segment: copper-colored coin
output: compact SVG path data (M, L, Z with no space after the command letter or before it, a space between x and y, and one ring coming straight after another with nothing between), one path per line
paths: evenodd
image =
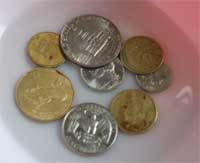
M56 67L61 64L64 63L65 60L62 54L62 52L59 46L59 35L55 33L49 32L44 32L36 34L32 37L28 44L28 53L30 57L34 63L40 66L47 67Z
M110 110L112 114L116 120L120 129L125 132L133 134L137 134L142 133L146 131L152 127L156 121L157 120L158 112L154 103L153 99L148 95L141 91L137 90L125 90L121 92L116 96L115 96L111 103L110 108Z
M133 37L129 39L126 41L122 51L123 60L126 68L131 71L138 74L145 74L150 73L155 71L160 67L163 62L163 51L159 44L151 38L142 36L136 36L138 37Z
M42 121L49 121L58 119L64 116L69 110L71 106L73 99L74 92L72 84L70 80L65 76L59 72L55 70L47 68L36 68L27 73L17 84L16 89L16 102L21 111L26 115L31 118L35 120Z

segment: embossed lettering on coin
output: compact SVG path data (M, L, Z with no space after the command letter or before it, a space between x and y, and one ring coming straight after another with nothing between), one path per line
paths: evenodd
M122 59L126 68L131 71L138 74L145 74L150 73L155 71L160 67L163 62L163 52L159 44L155 41L150 38L142 36L136 36L138 37L133 37L129 39L126 41L122 51Z
M118 58L117 57L114 61L107 65L106 66L94 69L82 68L80 69L82 80L90 87L99 90L104 90L104 91L113 89L115 88L122 82L124 74L124 68Z
M48 121L58 119L64 116L71 106L73 98L73 94L74 94L72 85L70 81L67 77L63 75L59 72L52 69L42 68L36 68L29 72L17 83L16 92L16 101L18 106L23 113L29 117L36 120L44 121Z
M70 112L68 112L63 121L62 130L62 134L65 142L68 147L75 152L92 154L102 152L108 149L114 142L117 136L118 129L116 123L107 109L100 105L92 103L84 103L73 107Z
M149 95L147 95L141 91L137 90L126 90L121 92L116 96L115 96L111 103L110 108L110 110L112 114L116 120L120 129L125 132L133 134L137 134L142 133L151 128L156 121L157 119L158 113L153 100Z
M170 72L169 68L164 63L157 71L149 74L141 75L136 75L136 80L139 86L143 89L150 92L160 92L166 89L167 89L170 84L171 79Z
M62 48L67 58L83 67L93 68L96 67L100 67L105 65L111 62L118 56L121 49L121 36L119 31L113 23L107 19L100 16L92 15L86 15L80 16L75 18L70 22L64 26L62 30L60 40L61 44L61 48Z
M59 46L59 35L55 33L49 32L41 32L43 33L39 33L33 36L29 42L28 47L28 53L33 62L38 65L45 67L56 67L64 62L65 60L62 54L61 50Z

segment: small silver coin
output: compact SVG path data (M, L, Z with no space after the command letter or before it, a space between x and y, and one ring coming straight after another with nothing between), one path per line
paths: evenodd
M94 154L98 153L103 152L110 148L113 143L115 142L118 132L118 128L116 123L109 111L104 107L98 104L92 103L84 103L76 106L72 107L71 111L67 113L63 121L62 128L62 133L64 140L65 144L73 151L84 154Z
M122 40L120 32L117 28L112 22L105 18L100 16L94 15L84 15L75 18L70 22L65 25L61 31L60 40L61 47L66 57L73 62L83 67L94 68L103 66L111 62L118 56L121 49Z
M171 80L170 70L169 67L164 64L157 70L158 71L149 74L143 75L136 75L136 80L139 86L144 90L150 92L159 92L163 91L169 87Z
M86 84L90 87L97 90L107 91L115 88L120 84L122 83L125 71L123 66L121 62L117 57L114 61L107 65L106 66L94 69L82 68L80 68L81 77Z

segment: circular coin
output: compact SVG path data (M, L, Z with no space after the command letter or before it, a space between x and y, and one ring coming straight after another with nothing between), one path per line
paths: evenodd
M169 87L171 81L170 72L169 68L164 63L157 71L149 74L141 75L136 75L136 80L139 86L144 90L150 92L159 92L163 91Z
M88 154L92 154L99 153L105 151L110 148L116 139L118 131L117 125L112 116L105 107L102 106L98 104L90 103L84 103L73 107L70 112L67 113L63 121L62 128L62 133L65 144L73 151L80 153Z
M84 82L90 87L97 90L102 90L107 91L115 88L122 82L124 75L125 71L123 66L118 58L117 57L114 61L107 65L106 66L94 69L82 68L80 70L81 76Z
M116 26L112 22L107 19L100 16L94 15L84 15L75 18L70 22L64 26L62 30L60 39L61 47L67 58L71 60L71 61L80 65L83 67L94 68L103 66L111 62L118 56L121 49L121 44L122 42L120 33Z
M18 106L23 113L34 120L45 121L55 120L60 118L64 116L69 110L71 106L73 99L74 91L71 82L68 78L57 71L52 69L42 68L36 68L29 72L17 83L16 90L16 101Z
M36 64L40 66L47 67L56 67L61 64L64 63L65 60L62 54L61 50L59 46L59 35L55 33L49 32L44 32L36 34L32 37L28 44L28 53L32 61Z
M126 41L122 51L123 60L126 68L131 71L138 74L145 74L150 73L155 71L160 67L163 62L163 52L159 44L152 39L147 37L141 36L136 36L138 37L133 37L129 39Z
M120 92L112 101L110 106L110 110L112 114L116 120L120 129L125 132L133 134L139 134L144 132L151 128L156 121L157 119L158 113L153 100L150 96L145 94L141 91L137 90L127 90Z

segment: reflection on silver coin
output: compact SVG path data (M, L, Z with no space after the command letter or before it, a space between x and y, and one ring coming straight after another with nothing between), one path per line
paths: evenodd
M107 19L100 16L94 15L85 15L74 18L72 21L65 25L61 32L60 43L61 43L61 47L63 51L67 58L71 60L71 61L80 65L83 67L94 68L103 66L111 62L118 56L121 49L121 44L122 42L120 33L116 26L112 22Z
M170 74L170 70L169 70L168 66L167 66L163 64L156 72L144 75L136 75L136 80L139 86L143 89L149 92L160 92L166 89L167 89L170 84L171 80Z
M117 57L114 61L107 65L106 66L94 69L81 68L80 70L81 76L84 82L90 87L94 89L107 91L115 88L122 82L124 75L125 71L123 66L118 58Z
M79 153L89 154L93 154L102 152L107 150L114 142L117 136L118 130L116 123L107 109L100 105L92 103L84 103L73 107L71 111L67 113L63 121L62 128L62 133L65 143L69 149Z

